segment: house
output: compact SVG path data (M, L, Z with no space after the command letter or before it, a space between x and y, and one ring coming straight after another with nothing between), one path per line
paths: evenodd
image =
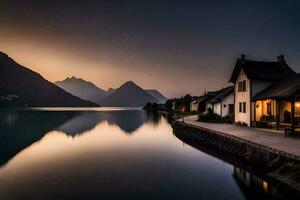
M191 100L190 107L190 112L194 112L198 110L199 102L198 98L195 98L192 102Z
M190 112L193 112L198 111L199 105L199 103L203 102L208 98L204 95L201 96L195 97L194 97L190 104Z
M260 126L264 122L274 122L278 129L280 122L295 120L295 104L297 108L296 100L298 100L298 89L300 89L300 79L297 73L287 65L283 55L277 57L277 61L268 62L264 61L259 61L247 60L243 54L241 57L237 60L230 78L230 82L234 83L234 110L235 114L234 121L237 123L241 123L250 126ZM291 120L288 120L288 113L289 111Z
M229 116L234 114L234 87L232 86L221 89L217 92L216 93L208 102L209 105L212 109L214 113L219 115L222 117Z
M205 103L205 110L207 110L210 106L211 108L211 104L207 102L217 94L217 91L213 91L207 92L205 90L204 95L194 98L195 99L191 101L190 105L190 109L191 113L193 111L198 111L200 103L203 103L203 106Z

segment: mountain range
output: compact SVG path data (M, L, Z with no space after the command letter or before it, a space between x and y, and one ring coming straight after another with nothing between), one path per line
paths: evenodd
M1 52L0 53L0 106L29 107L39 107L62 106L83 106L81 107L99 106L95 103L83 100L65 91L59 87L43 78L41 75L17 63L11 58L7 55Z
M147 102L162 104L160 103L164 103L168 99L155 89L145 90L130 80L126 82L118 88L115 89L111 88L106 91L97 87L92 83L79 78L71 77L73 78L68 78L62 81L55 82L55 84L68 92L81 98L87 100L94 102L102 106L119 107L140 107L144 106Z
M156 90L145 90L130 80L126 82L118 88L115 89L111 88L106 91L99 88L91 82L78 78L73 77L53 83L50 82L37 73L19 64L7 55L4 53L0 52L0 107L4 107L8 106L13 107L92 107L100 106L123 107L143 107L147 102L162 104L168 99Z

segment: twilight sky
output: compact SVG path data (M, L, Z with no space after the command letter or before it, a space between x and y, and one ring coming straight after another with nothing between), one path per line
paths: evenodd
M236 58L241 54L246 54L246 58L264 60L275 60L277 55L284 54L289 65L300 73L300 1L290 1L206 1L91 1L26 1L0 0L0 50L6 53L18 62L38 72L51 81L62 80L69 76L76 76L93 82L101 88L117 87L127 80L131 80L145 88L156 88L169 97L179 96L188 93L199 95L205 90L217 89L226 85Z

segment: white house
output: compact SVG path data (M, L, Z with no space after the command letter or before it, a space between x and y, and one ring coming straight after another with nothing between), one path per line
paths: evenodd
M229 116L234 114L234 88L235 87L231 86L222 89L215 94L208 102L208 107L212 108L212 109L214 113L219 115L222 117Z
M239 122L248 126L256 126L258 121L264 121L265 118L272 121L277 121L277 125L283 117L284 110L288 110L292 111L291 106L287 106L288 102L283 102L283 100L287 101L296 94L292 92L284 95L279 95L280 91L286 90L290 91L287 87L291 87L287 81L290 81L292 77L298 77L297 73L288 66L285 61L283 55L277 57L277 61L268 62L264 61L260 61L246 60L243 54L242 57L237 60L233 71L230 80L234 85L234 120L237 124ZM285 107L278 108L279 106L285 104ZM295 78L297 83L298 78ZM281 104L278 103L282 100ZM281 85L278 85L279 81ZM281 115L279 114L281 109ZM277 88L272 90L272 88Z
M193 112L198 110L199 103L198 99L193 99L195 100L191 101L190 106L190 112Z
M193 111L198 111L199 105L201 103L205 104L205 109L206 111L209 107L211 108L212 103L209 103L209 100L214 97L217 93L219 91L212 91L208 92L205 92L204 95L197 97L192 101L191 101L190 105L190 109L191 113Z

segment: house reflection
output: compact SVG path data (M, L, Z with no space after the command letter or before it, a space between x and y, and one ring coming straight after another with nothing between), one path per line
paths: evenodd
M265 199L283 199L287 198L289 199L293 199L295 198L297 194L295 192L284 187L282 184L273 182L262 178L253 174L252 174L244 169L238 167L234 167L234 177L244 195L245 195L246 199L256 199L254 198L261 199L262 197Z

